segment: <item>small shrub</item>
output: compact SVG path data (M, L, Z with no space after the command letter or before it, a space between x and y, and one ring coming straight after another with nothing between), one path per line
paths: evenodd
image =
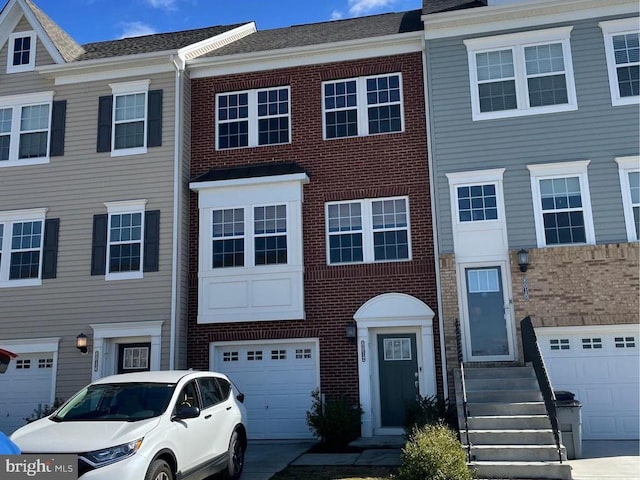
M320 437L322 442L331 447L338 448L347 446L349 442L358 437L360 433L361 418L363 411L359 405L355 405L345 397L340 397L333 399L327 399L323 404L320 390L316 389L311 393L312 399L312 405L310 410L306 414L306 422L309 428L316 436Z
M30 416L23 419L27 422L27 424L39 419L46 417L50 415L57 410L59 406L64 403L57 397L52 405L46 404L39 404L37 408L33 410Z
M410 434L407 442L401 454L401 463L398 473L398 480L470 480L474 478L474 474L468 467L466 461L466 454L462 445L458 440L455 432L442 422L415 428Z
M457 414L455 402L445 401L434 395L433 396L421 397L407 404L404 428L406 435L410 434L416 427L420 427L437 424L442 422L449 426L453 430L457 431L458 427Z

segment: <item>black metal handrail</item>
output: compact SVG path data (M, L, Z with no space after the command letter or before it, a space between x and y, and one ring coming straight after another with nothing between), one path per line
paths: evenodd
M562 463L562 455L560 437L556 405L556 398L550 382L547 370L545 366L543 357L540 351L531 318L528 316L521 321L521 333L525 363L531 363L534 369L550 421L558 453L560 463Z
M463 359L463 355L461 333L460 323L458 319L456 319L455 327L456 329L456 340L458 363L460 374L462 393L462 398L464 422L464 430L466 438L467 448L467 461L471 462L471 441L469 436L468 417L467 397Z

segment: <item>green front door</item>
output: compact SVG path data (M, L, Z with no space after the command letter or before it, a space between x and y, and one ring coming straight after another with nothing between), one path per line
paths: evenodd
M415 399L419 392L418 385L418 375L416 341L416 334L382 334L377 336L380 392L381 418L381 427L404 427L406 407L407 403Z

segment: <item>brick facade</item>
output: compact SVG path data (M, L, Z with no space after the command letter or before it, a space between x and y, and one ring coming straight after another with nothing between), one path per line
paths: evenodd
M519 358L522 359L522 351L519 321L529 315L536 327L609 325L622 324L640 324L640 267L639 263L640 245L636 243L615 244L557 247L529 249L530 265L526 273L521 273L517 261L517 250L510 251L513 303L515 313ZM455 321L459 316L455 258L453 254L440 255L440 271L443 296L443 311L447 367L449 374L449 392L453 394L453 385L451 372L457 363ZM524 296L523 281L526 277L528 300Z
M209 342L221 340L248 340L319 337L320 341L320 369L322 390L328 394L348 394L354 398L358 396L357 349L345 337L345 327L360 306L373 297L388 292L406 293L421 300L437 313L437 298L426 147L426 133L421 54L416 53L337 64L329 64L192 80L192 178L211 169L250 164L295 162L304 167L310 178L310 183L304 186L303 220L304 287L306 320L270 321L204 325L197 324L198 207L196 193L191 193L190 271L188 365L194 368L209 368ZM325 202L332 201L390 196L409 195L412 260L404 262L335 266L327 267L325 231ZM403 83L405 131L401 133L329 140L323 140L321 89L321 81L401 71ZM291 144L215 151L215 93L285 85L291 86L291 109L292 139ZM440 350L436 340L436 371L438 382L438 391L442 393L442 375L439 358ZM434 338L439 339L437 316L434 320Z

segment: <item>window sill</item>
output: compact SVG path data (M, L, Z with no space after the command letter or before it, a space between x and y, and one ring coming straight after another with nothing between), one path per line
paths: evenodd
M26 279L16 280L0 281L0 288L24 287L35 286L41 286L43 281L39 278L37 279Z
M107 273L105 276L105 281L131 280L132 279L143 279L143 272L123 272L121 273Z
M42 157L40 158L35 158L16 160L8 160L0 161L0 168L15 167L36 165L45 164L51 163L49 157Z
M544 114L560 113L578 110L578 106L573 104L565 104L567 105L555 106L549 106L515 110L506 110L494 112L472 112L472 120L475 121L490 120L539 115Z
M147 148L145 147L137 147L139 148L120 149L111 151L111 157L118 157L122 156L135 155L146 154L147 152Z

